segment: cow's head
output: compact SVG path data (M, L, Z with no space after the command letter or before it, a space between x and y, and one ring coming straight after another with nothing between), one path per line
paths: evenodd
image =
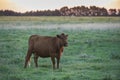
M63 47L64 45L65 47L68 46L68 42L67 39L68 35L66 35L63 33L59 35L56 36L62 40Z

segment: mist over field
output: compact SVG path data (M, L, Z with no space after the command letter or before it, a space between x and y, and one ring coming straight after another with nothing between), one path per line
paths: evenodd
M33 28L40 29L62 29L69 30L73 29L74 30L89 29L109 29L120 28L120 18L118 17L106 17L106 19L103 17L1 17L0 22L0 28L5 29L29 29ZM7 20L9 19L10 21Z
M87 30L94 29L92 30L96 29L103 30L107 29L111 29L120 28L120 23L87 23L73 24L68 24L70 23L64 24L48 24L34 25L34 22L32 25L28 25L26 22L25 25L13 25L15 24L12 25L8 24L4 26L1 26L0 28L5 29L33 29L31 28L38 29L56 29L71 30Z
M48 16L40 17L6 17L2 16L4 17L0 17L0 80L120 80L120 76L119 78L120 72L120 18L118 17L46 17ZM60 61L60 69L53 70L52 67L52 63L50 58L39 58L38 61L38 68L35 67L34 61L34 57L32 54L31 61L31 66L26 68L26 69L23 68L28 47L28 40L30 36L36 34L44 36L55 36L58 34L64 33L63 32L69 35L68 38L68 47L65 48Z

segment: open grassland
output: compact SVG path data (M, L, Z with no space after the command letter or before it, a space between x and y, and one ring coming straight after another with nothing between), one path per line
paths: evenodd
M53 16L55 17L51 16L43 16L39 17L29 16L15 16L17 17L13 16L7 16L9 17L4 16L0 16L0 22L3 22L1 21L6 22L11 22L15 21L13 22L18 21L18 22L21 21L27 21L31 22L29 21L33 22L31 21L36 22L38 21L40 23L52 23L50 22L55 23L59 24L57 23L61 24L66 23L64 24L69 23L75 23L73 24L78 23L97 23L95 22L99 23L103 22L101 23L109 22L113 23L120 22L120 17L77 17L71 16L72 17L67 16L69 17L64 16L66 17L62 16L61 17Z
M64 22L64 18L66 18L70 21L75 21L69 17L62 17L61 21L65 23L60 24L62 28L58 27L59 28L43 28L44 26L42 25L49 26L47 27L52 26L56 27L59 25L58 17L35 17L35 21L34 19L32 19L33 23L30 22L32 21L27 20L26 21L26 17L3 17L3 21L0 17L0 80L120 80L120 28L104 29L72 29L74 28L69 29L63 28L63 26L65 27L67 24L67 27L71 26L75 27L77 22L79 22L78 18L81 18L79 17L75 17L73 18L77 21L74 23L75 22ZM69 36L68 40L69 44L69 46L65 48L64 52L62 55L60 63L60 69L56 70L53 70L52 67L51 59L49 58L39 58L39 63L38 61L39 67L35 68L33 59L33 55L31 58L31 66L26 69L23 68L26 54L28 46L28 39L30 35L35 34L51 36L62 33L62 32L67 33ZM31 23L33 27L34 26L38 25L43 26L42 28L33 28L35 27L29 28L24 29L22 28L18 29L14 26L19 27L23 26L26 27L30 26ZM36 18L40 19L41 18L47 19L51 18L50 21L48 20L47 24L45 23L41 25L42 21L40 23L38 19L36 24ZM120 19L116 17L114 17L110 19L110 23L115 23L120 21ZM94 21L94 23L106 23L105 21L110 17L101 17L106 20L103 22L97 22L91 19L90 22ZM81 17L83 18L83 22L87 21L89 21L89 17ZM8 29L9 25L14 27L15 28L9 28ZM55 19L52 23L51 19ZM95 17L91 17L91 18L96 19ZM54 25L55 22L58 25ZM87 26L88 22L86 22L86 24ZM27 17L27 18L31 18L32 17ZM7 27L7 28L3 28L3 27ZM78 26L81 24L76 25ZM97 27L97 24L96 26L93 27ZM106 22L109 23L109 21ZM24 21L25 18L25 23ZM89 24L88 27L90 26ZM108 27L110 26L109 24Z

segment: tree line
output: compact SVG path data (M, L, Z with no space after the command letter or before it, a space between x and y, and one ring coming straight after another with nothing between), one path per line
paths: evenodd
M28 11L23 13L19 12L17 12L10 10L0 10L0 16L120 16L120 9L111 9L107 10L106 8L102 7L103 8L94 6L87 7L85 6L78 6L70 8L69 8L66 6L63 7L59 9L51 10L46 10L40 11L42 10L32 11Z

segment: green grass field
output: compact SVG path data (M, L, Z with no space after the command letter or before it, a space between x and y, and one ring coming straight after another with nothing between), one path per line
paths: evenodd
M93 23L91 22L98 23L116 23L120 22L120 18L114 17L106 17L90 17L93 19L89 19L89 17L81 17L83 18L77 17L47 17L0 17L0 80L120 80L120 28L99 30L100 29L89 29L79 30L67 29L69 30L59 28L53 29L36 28L22 29L16 29L12 28L7 29L7 28L3 29L3 27L9 26L22 26L20 25L30 26L31 23L33 27L36 24L41 26L42 22L47 25L56 24L66 24L71 23L69 24L84 23ZM64 53L62 55L60 63L60 69L54 70L52 68L52 63L50 58L39 58L39 63L38 61L39 67L37 68L35 67L33 59L33 55L31 58L31 67L29 67L25 69L23 68L26 54L28 46L28 39L30 35L35 34L51 36L54 36L61 33L63 32L69 35L68 39L69 45L69 46L64 49ZM27 21L28 23L30 25L27 25ZM45 22L43 21L47 21L47 23Z
M80 23L97 23L95 22L99 23L103 22L101 23L110 22L115 23L113 22L117 23L115 22L120 22L120 17L73 17L75 16L71 17L68 17L64 16L66 17L62 16L60 17L54 16L56 17L48 16L37 17L31 16L20 16L14 17L16 16L12 17L14 16L6 16L8 17L4 16L1 16L0 18L0 22L10 22L15 21L13 22L18 21L19 22L20 21L27 22L25 21L38 22L39 24L42 23L53 23L62 24L66 23L64 24L69 23L73 23L71 24Z

